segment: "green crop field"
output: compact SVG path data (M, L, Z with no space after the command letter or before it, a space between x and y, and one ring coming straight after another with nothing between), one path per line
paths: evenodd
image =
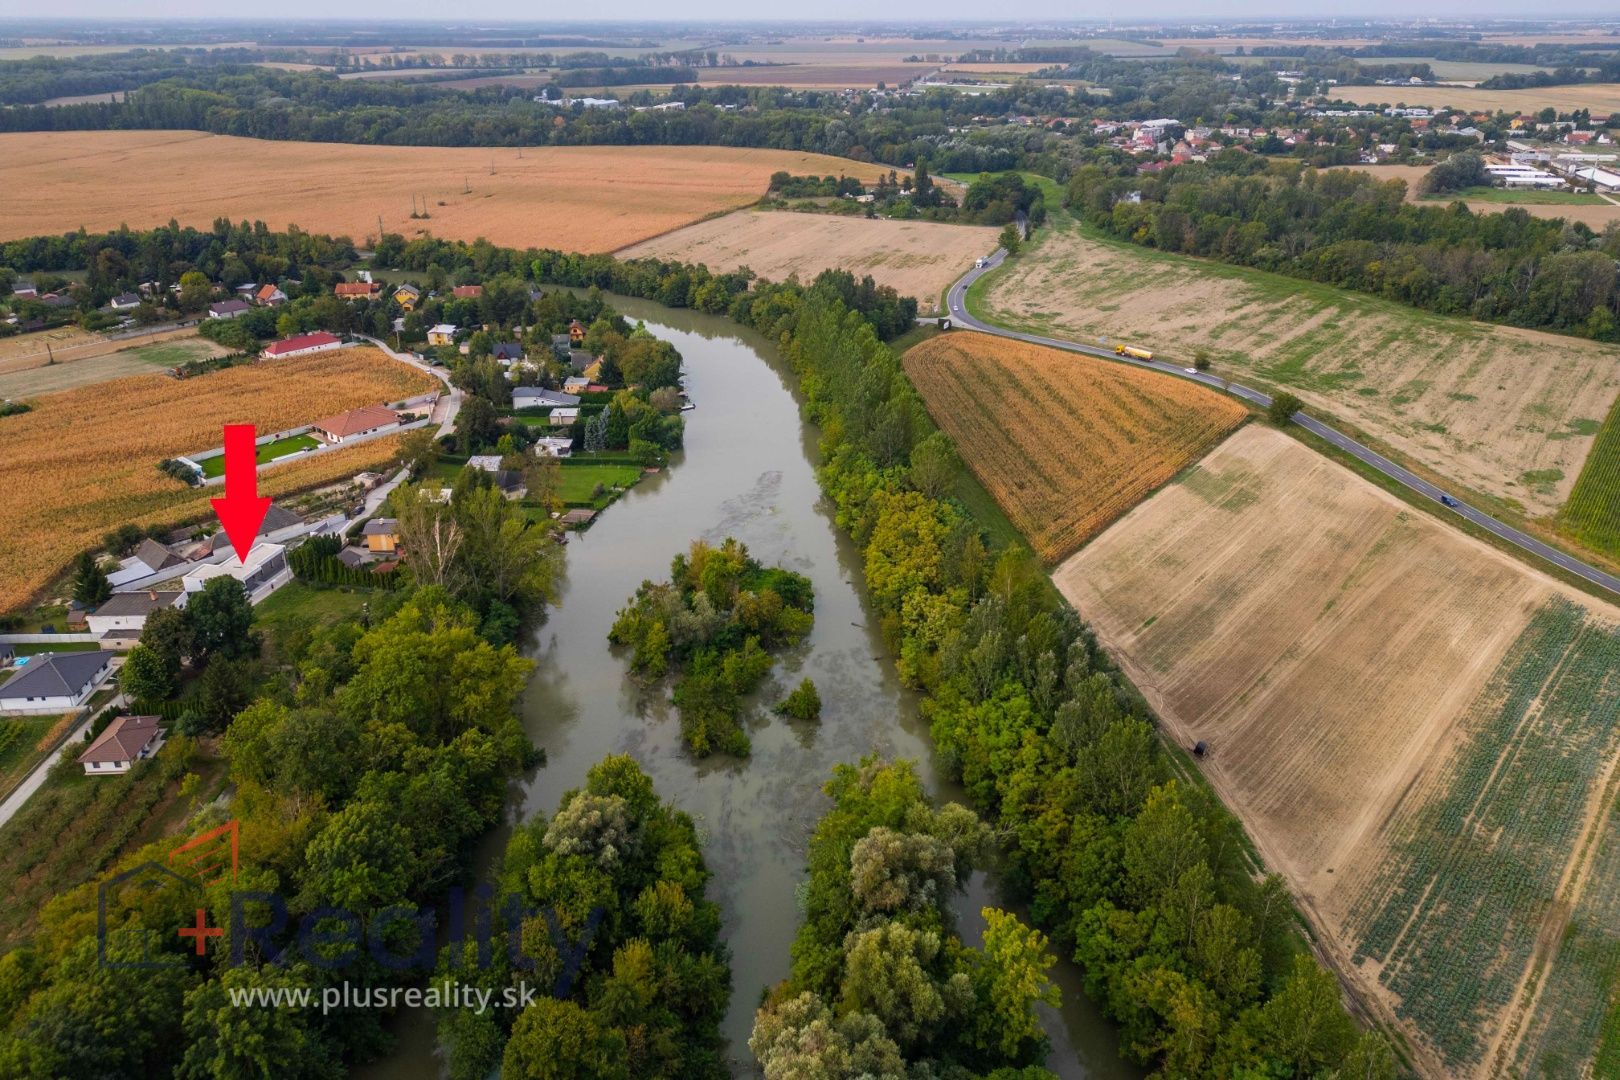
M314 448L322 444L316 439L304 433L287 437L260 445L256 453L256 461L261 464L276 460L287 455ZM222 455L200 461L204 476L215 477L223 475L225 459Z
M1481 1059L1488 1029L1510 1007L1556 901L1561 878L1580 844L1593 791L1620 742L1620 631L1567 600L1555 599L1543 606L1512 646L1461 721L1467 736L1428 797L1396 824L1389 860L1355 904L1356 959L1380 962L1379 981L1399 996L1398 1013L1421 1031L1450 1067L1460 1073ZM1620 885L1613 879L1591 886L1609 892Z
M1559 517L1560 525L1573 537L1594 550L1620 558L1620 400L1616 401L1600 430Z
M1608 205L1607 200L1593 194L1554 190L1525 190L1480 186L1447 193L1421 196L1421 201L1448 202L1460 200L1528 205Z

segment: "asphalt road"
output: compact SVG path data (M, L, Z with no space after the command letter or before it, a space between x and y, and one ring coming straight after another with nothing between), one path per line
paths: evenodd
M1301 412L1293 415L1294 422L1432 502L1441 510L1453 512L1515 546L1611 592L1620 595L1620 578L1595 568L1455 498L1450 508L1442 503L1443 490L1332 427ZM952 325L1146 368L1207 385L1263 407L1271 405L1270 396L1255 389L1158 360L1143 362L1123 358L1106 348L1020 332L982 322L967 311L965 297L969 286L984 274L1001 265L1006 253L1000 248L983 265L972 268L947 292L947 306Z

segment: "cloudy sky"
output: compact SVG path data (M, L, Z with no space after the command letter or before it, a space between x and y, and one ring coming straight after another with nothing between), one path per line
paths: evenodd
M1281 17L1382 16L1444 18L1576 18L1615 13L1615 5L1578 0L1555 8L1522 0L1432 0L1416 6L1408 0L1231 0L1138 0L1126 6L1115 3L1076 3L1071 0L1015 0L1011 3L988 5L978 0L892 0L880 5L866 0L823 0L814 7L815 19L917 19L916 30L942 20L1162 18L1218 20ZM478 19L548 20L559 16L572 19L737 19L805 18L809 10L797 6L761 4L756 0L683 0L677 5L664 0L590 0L574 6L519 0L475 0L448 6L441 0L395 0L386 7L388 18L421 18L443 21L447 16ZM215 0L169 0L145 9L120 0L60 0L43 8L33 0L0 0L0 18L86 17L123 19L160 11L164 18L187 17L219 18L230 11ZM277 17L322 18L338 14L330 0L280 0L273 9ZM0 23L0 37L9 29Z

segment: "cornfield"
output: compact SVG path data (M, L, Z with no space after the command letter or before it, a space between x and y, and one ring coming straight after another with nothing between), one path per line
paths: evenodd
M375 349L358 348L237 367L181 382L163 375L140 376L38 397L30 412L0 419L0 564L0 612L23 606L65 569L78 552L95 546L107 531L126 522L138 525L177 525L207 519L216 488L192 488L158 471L159 460L220 445L223 424L252 422L263 432L297 426L346 409L409 397L438 385L430 376L388 359ZM261 494L279 495L318 486L388 462L397 454L397 440L390 437L310 458L260 475Z
M968 466L1042 558L1052 563L1066 556L1216 444L1248 416L1244 407L1210 390L1188 382L1065 351L979 334L953 333L931 339L906 353L903 365L940 427L953 439Z
M1597 551L1615 558L1620 558L1620 399L1617 400L1595 441L1560 516L1560 524L1576 539Z

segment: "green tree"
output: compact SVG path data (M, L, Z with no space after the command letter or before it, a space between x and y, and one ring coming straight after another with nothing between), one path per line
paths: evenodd
M998 237L998 245L1005 249L1009 257L1015 256L1019 253L1022 243L1022 238L1016 223L1009 222L1001 231Z
M113 591L107 576L92 553L84 552L77 557L74 566L72 585L72 594L74 599L87 607L94 608L107 601L111 596Z
M119 684L123 693L133 701L162 701L168 699L174 691L174 674L163 657L147 645L138 643L129 653L119 673Z
M943 432L935 431L915 445L911 452L908 477L913 487L932 499L942 499L952 492L961 469L961 462L949 439Z
M628 1077L624 1040L616 1030L603 1030L588 1012L572 1001L542 997L524 1010L515 1022L503 1056L501 1075L516 1080L617 1080Z
M202 983L186 993L183 1026L184 1056L174 1075L179 1080L259 1080L270 1077L286 1077L290 1080L336 1080L348 1074L336 1049L306 1010L274 1008L239 1008L232 1003L230 994L310 986L317 973L300 967L291 971L267 966L226 967L218 979Z
M195 633L186 609L170 607L159 609L148 616L140 637L140 644L150 649L162 659L172 678L177 677L183 664L195 651Z
M801 720L815 720L820 718L822 704L820 696L812 680L807 677L778 705L778 711L783 714Z
M1211 354L1209 349L1204 347L1197 347L1194 352L1194 366L1197 371L1207 371L1211 365Z
M252 630L253 610L242 583L233 578L221 576L209 579L199 592L191 594L186 609L186 616L192 631L192 658L205 662L216 656L233 657L256 655L259 649L259 640Z
M1268 419L1277 426L1284 426L1291 422L1292 416L1303 407L1303 402L1296 396L1287 392L1280 392L1274 396L1271 403L1267 408Z
M1047 976L1057 957L1047 952L1047 939L1040 931L1026 926L1013 915L988 906L980 912L986 922L982 957L975 976L978 1003L977 1024L984 1047L993 1047L1010 1059L1019 1059L1028 1047L1042 1039L1042 1031L1035 1007L1039 1002L1054 1007L1059 1003L1059 990Z

